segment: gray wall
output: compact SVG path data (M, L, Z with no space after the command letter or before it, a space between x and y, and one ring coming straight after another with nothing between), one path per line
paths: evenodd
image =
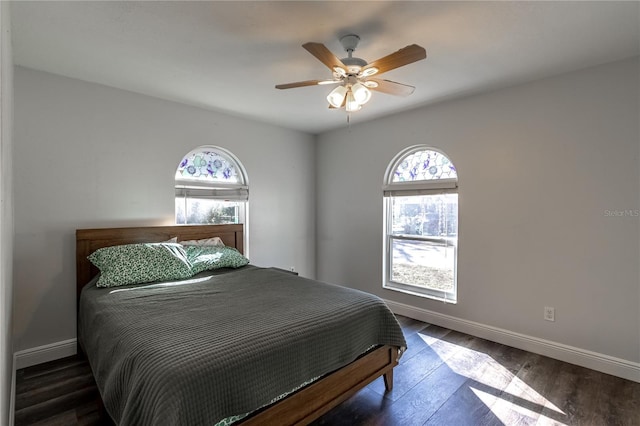
M0 424L5 425L12 424L13 414L11 409L13 362L12 304L13 292L13 270L12 266L13 252L13 217L12 156L13 144L12 140L13 118L13 64L11 44L10 3L0 1Z
M174 224L174 176L177 165L184 155L197 146L211 144L227 148L241 160L247 171L250 185L249 256L252 263L265 266L295 267L304 276L315 277L315 182L314 137L303 133L47 73L15 67L15 299L14 326L17 351L75 338L75 228Z
M317 149L317 270L319 279L361 289L395 302L635 362L640 361L640 336L639 217L607 217L605 210L639 210L640 180L639 163L639 66L636 58L411 111L319 135ZM458 303L453 305L382 289L382 186L385 169L400 149L417 144L426 144L443 150L454 161L459 173L459 224ZM556 321L552 323L543 320L543 306L556 307ZM385 102L382 94L371 102Z
M73 234L76 228L173 223L173 174L178 161L188 151L201 144L221 145L239 157L248 171L251 189L250 226L250 258L257 265L294 266L304 275L373 292L389 300L639 363L640 359L640 274L638 268L640 229L638 217L607 217L605 211L640 209L638 58L428 107L322 134L318 137L230 116L23 68L15 68L15 251L14 326L17 351L75 337ZM421 142L446 151L460 171L459 303L451 305L382 289L382 178L389 161L402 149ZM556 307L556 323L542 320L543 305Z

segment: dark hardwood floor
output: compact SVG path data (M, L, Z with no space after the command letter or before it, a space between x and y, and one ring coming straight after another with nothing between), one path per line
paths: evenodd
M313 426L330 425L342 426L369 425L590 425L640 425L640 384L485 340L399 316L409 347L394 372L394 389L385 395L382 378L375 381L348 400L313 423ZM113 425L101 415L98 405L98 393L87 363L75 356L17 371L15 426L32 425Z

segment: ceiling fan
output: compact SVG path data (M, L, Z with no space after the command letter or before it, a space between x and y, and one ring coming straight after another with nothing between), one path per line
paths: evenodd
M286 89L316 85L339 84L339 86L332 90L327 97L329 108L345 108L347 112L357 111L371 99L371 90L398 96L406 96L412 94L416 87L374 77L383 73L426 58L426 52L424 48L415 44L410 45L375 61L368 63L360 58L352 56L361 38L354 34L349 34L340 38L340 42L347 53L348 57L339 60L323 43L308 42L301 46L329 68L333 74L333 78L325 80L310 80L276 85L276 89Z

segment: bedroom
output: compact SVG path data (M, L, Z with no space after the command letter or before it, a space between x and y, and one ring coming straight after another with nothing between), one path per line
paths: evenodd
M302 130L296 125L273 125L233 109L250 100L228 98L228 109L202 106L163 99L141 89L138 93L113 87L99 72L115 63L110 56L73 62L92 77L65 76L63 52L42 46L36 53L51 64L48 70L21 58L15 38L12 58L3 44L3 103L13 90L13 110L3 104L2 219L3 312L14 314L3 321L3 392L9 390L14 352L26 356L65 357L75 348L74 233L76 228L173 224L173 174L180 158L196 146L212 144L231 150L243 163L250 181L249 256L255 265L294 267L302 275L358 288L385 298L395 312L638 381L640 370L640 280L638 267L640 232L636 216L605 216L605 211L633 211L640 208L638 113L638 4L631 2L621 14L612 5L611 17L628 16L632 24L590 14L588 5L561 5L532 6L522 16L575 18L599 39L612 41L618 50L603 43L592 46L563 31L558 18L548 25L549 45L569 46L584 57L555 63L554 73L523 81L487 81L476 91L464 89L403 110L411 99L376 96L366 108L395 104L394 114L366 121L355 112L349 128L344 114L330 114L328 130ZM382 289L382 189L384 171L397 152L416 143L440 148L453 159L460 172L460 258L458 266L458 304L447 304ZM434 79L443 71L433 68L440 56L480 49L473 34L459 40L447 26L465 13L468 3L434 4L428 11L433 17L421 27L382 30L374 24L361 30L363 58L377 57L414 42L426 47L428 59L410 66ZM289 48L283 68L291 67L296 74L269 83L264 101L291 116L303 97L314 123L326 115L323 88L297 89L297 94L277 93L273 84L318 77L322 66L299 46L306 41L323 41L338 53L335 33L358 18L342 24L325 24L307 33L282 19L272 37ZM68 42L68 50L81 58L83 23L113 25L114 40L139 11L134 6L117 8L105 20L63 21L47 24L78 31L77 44ZM269 71L269 58L261 57L248 23L231 66L250 67L255 60ZM41 19L31 5L2 3L3 33L7 24L19 31L21 19ZM119 60L148 81L156 77L146 67L157 65L134 50L125 50ZM181 62L161 74L197 80ZM417 90L433 90L427 77L419 86L398 71L387 78L417 85ZM224 85L249 83L226 79L213 83L211 91L225 91ZM556 308L556 322L543 321L543 306ZM542 73L548 51L519 51L539 58ZM231 12L221 15L232 27L242 20ZM496 64L510 65L510 57L496 56ZM367 36L380 51L366 51ZM158 28L151 26L148 34L157 36ZM102 44L96 43L90 50L100 52ZM255 58L243 52L252 46ZM5 124L13 114L13 129ZM444 43L449 38L465 44ZM33 42L44 43L42 33ZM142 48L154 40L148 35ZM517 27L509 35L523 34ZM559 8L545 13L544 7Z

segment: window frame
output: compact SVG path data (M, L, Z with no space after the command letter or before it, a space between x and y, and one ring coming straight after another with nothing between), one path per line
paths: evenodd
M455 178L449 178L403 182L393 182L394 174L401 162L416 152L423 151L433 151L445 157L453 165L448 155L436 148L424 145L416 145L407 148L398 153L390 163L385 173L383 189L383 278L383 288L413 295L451 303L457 303L458 232L457 230L455 241L452 245L454 251L453 274L453 288L450 292L421 287L392 280L393 256L393 243L397 240L411 241L450 242L449 238L419 235L393 235L393 197L453 194L458 195L458 185L457 168ZM456 215L456 220L459 220L459 203Z
M174 222L178 225L208 225L204 223L187 223L188 214L186 207L187 199L196 200L215 200L240 202L239 223L244 224L244 239L245 255L248 256L249 200L249 181L247 173L241 161L230 151L222 147L211 145L202 145L191 150L182 157L174 171L174 204L179 197L184 201L185 223L177 223L177 207L174 205ZM238 182L229 183L222 181L208 181L193 179L181 179L176 176L183 160L200 152L215 152L231 164L237 170Z

